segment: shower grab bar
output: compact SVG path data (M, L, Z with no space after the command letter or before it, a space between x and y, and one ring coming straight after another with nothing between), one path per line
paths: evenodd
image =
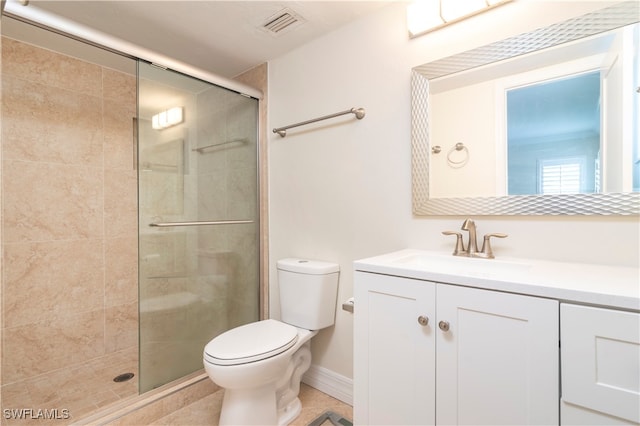
M254 223L253 220L225 220L221 221L202 221L180 222L157 222L148 224L151 227L173 227L190 226L213 225L224 225L241 224L245 224Z
M247 139L236 139L223 142L208 145L200 147L194 148L191 150L201 153L206 149L218 146L234 143L247 143Z
M351 113L355 115L358 120L362 119L365 115L365 111L364 108L351 108L351 109L328 115L309 120L286 126L278 128L273 128L273 133L277 133L282 137L286 137L286 130L292 128L305 125L324 120L340 116Z

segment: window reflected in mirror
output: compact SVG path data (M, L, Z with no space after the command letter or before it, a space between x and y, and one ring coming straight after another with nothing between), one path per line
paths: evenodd
M601 125L600 94L600 73L596 71L506 90L508 195L583 193L599 192L600 187L600 155Z

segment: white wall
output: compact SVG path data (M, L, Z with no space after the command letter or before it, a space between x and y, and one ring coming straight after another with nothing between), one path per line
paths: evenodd
M486 197L506 195L506 187L497 188L496 178L506 172L487 173L488 170L496 171L498 166L497 155L498 142L507 143L502 140L498 141L497 125L499 106L495 81L486 81L430 95L428 109L430 139L432 144L441 146L442 151L438 154L431 155L429 171L429 196L434 198L453 197ZM463 143L467 150L456 151L454 148L457 143ZM450 165L449 161L462 164Z
M352 262L357 259L410 247L447 251L453 250L453 241L441 235L442 230L459 228L464 217L413 217L411 207L410 100L410 69L417 65L574 16L603 6L597 2L556 2L544 4L538 1L512 3L468 21L413 40L408 39L405 24L405 4L394 4L269 63L269 128L278 127L354 107L365 107L368 115L360 122L349 116L291 130L285 139L273 134L269 143L271 316L279 317L278 289L275 268L276 259L292 256L305 257L337 262L341 267L339 303L352 295ZM640 229L637 218L609 217L506 217L475 217L480 233L503 232L510 234L508 239L497 241L494 247L497 256L514 256L638 266ZM313 363L347 377L352 377L352 315L338 309L335 327L322 331L313 341Z

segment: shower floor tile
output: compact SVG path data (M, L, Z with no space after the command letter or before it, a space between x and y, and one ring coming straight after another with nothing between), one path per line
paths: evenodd
M137 379L138 365L137 350L124 350L95 359L85 364L58 370L32 378L2 386L2 406L3 412L2 425L17 425L24 426L34 424L67 424L96 410L123 399L137 395ZM119 383L114 382L113 377L124 372L132 372L137 375L131 381ZM13 413L8 420L5 409ZM38 417L44 415L53 416L53 419ZM47 415L38 410L48 410Z

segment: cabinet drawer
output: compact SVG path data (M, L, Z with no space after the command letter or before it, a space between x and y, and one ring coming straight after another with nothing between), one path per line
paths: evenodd
M562 397L564 401L634 422L640 422L640 314L635 313L567 304L561 304L561 351Z

